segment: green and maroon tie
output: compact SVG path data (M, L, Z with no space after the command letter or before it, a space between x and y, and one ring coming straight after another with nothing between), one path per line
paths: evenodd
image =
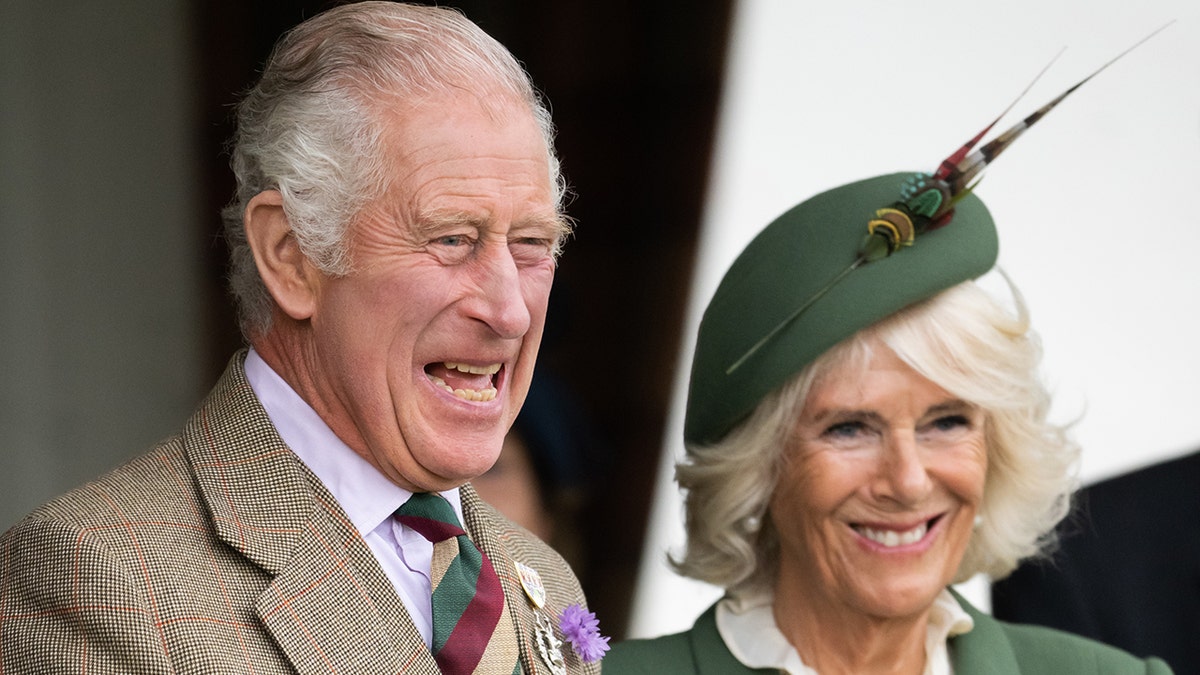
M450 504L442 497L429 493L416 493L395 512L396 519L434 544L433 564L431 569L433 629L432 652L442 672L448 675L465 675L476 672L487 650L490 639L504 613L504 597L500 581L490 561L467 536ZM501 672L507 672L516 663L512 663Z

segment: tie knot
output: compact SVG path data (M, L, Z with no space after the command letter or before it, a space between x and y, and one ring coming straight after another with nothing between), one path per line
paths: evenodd
M415 493L394 513L397 520L416 531L431 542L441 541L465 534L460 522L451 505L444 497L431 493Z

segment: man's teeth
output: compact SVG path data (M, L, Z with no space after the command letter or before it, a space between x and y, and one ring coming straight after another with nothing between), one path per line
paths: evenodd
M426 374L432 382L461 399L471 401L490 401L495 399L498 390L494 387L488 387L479 390L462 388L456 389L447 384L443 379L431 374ZM502 364L492 364L484 366L479 366L450 362L443 362L444 368L470 374L492 376L500 370Z
M499 371L502 364L492 364L484 366L476 366L451 362L444 362L443 364L447 369L472 374L493 375Z
M467 389L455 389L450 386L441 378L434 375L426 375L433 383L451 393L458 398L471 401L491 401L497 396L497 389L493 387L489 387L481 390Z
M928 529L927 524L923 523L905 532L899 532L892 530L878 530L861 526L855 526L856 530L865 537L886 547L894 547L913 544L921 540L926 534Z

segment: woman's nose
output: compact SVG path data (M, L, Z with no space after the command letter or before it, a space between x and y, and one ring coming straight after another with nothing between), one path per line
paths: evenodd
M910 430L891 434L883 450L876 482L876 495L905 505L917 504L928 496L932 489L932 482L922 456L922 452L915 439L915 433Z

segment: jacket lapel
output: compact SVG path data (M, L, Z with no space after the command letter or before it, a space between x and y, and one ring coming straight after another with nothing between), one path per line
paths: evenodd
M364 544L346 539L342 528L331 528L317 518L308 527L288 564L282 568L258 600L256 608L263 623L300 673L439 673L437 666L387 580Z
M235 356L225 374L184 431L183 440L218 537L273 577L266 589L226 589L230 596L259 591L255 610L263 624L298 673L440 673L388 579L337 502L300 460L284 445L244 377L244 351Z
M974 675L1017 675L1020 671L1016 656L1006 635L998 622L991 617L980 612L955 591L950 589L955 599L972 618L974 625L971 630L950 640L949 647L954 673L970 673Z
M716 603L697 619L688 635L696 672L700 675L734 675L764 672L774 672L752 669L746 666L736 659L728 649L716 626Z
M517 636L522 670L527 675L548 672L545 665L537 655L536 644L536 620L533 607L520 584L512 554L502 543L498 535L502 524L506 530L510 526L495 521L471 486L467 484L460 488L465 523L472 539L490 560L500 579L507 603L509 618L513 623Z
M555 651L561 656L567 673L597 675L601 672L601 663L584 663L569 645L565 644L559 625L559 618L563 610L572 603L586 604L577 579L561 557L531 534L508 520L479 498L469 483L460 488L466 529L475 543L491 560L501 581L517 638L521 666L525 675L549 675L552 671L544 659L543 652ZM520 580L517 562L539 573L545 592L544 606L536 611Z

